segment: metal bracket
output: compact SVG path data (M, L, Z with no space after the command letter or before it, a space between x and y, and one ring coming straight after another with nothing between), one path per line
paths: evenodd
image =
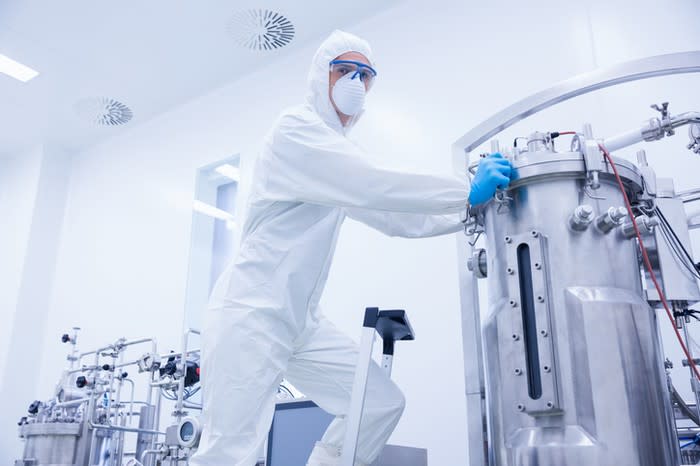
M591 125L586 123L583 130L583 136L582 141L580 137L579 142L582 152L587 175L587 184L591 189L596 190L600 187L599 175L603 167L601 151L598 146L598 142L594 140Z

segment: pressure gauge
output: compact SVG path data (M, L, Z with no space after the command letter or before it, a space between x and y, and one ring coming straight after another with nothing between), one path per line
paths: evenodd
M182 447L189 448L197 447L198 445L201 434L201 429L199 421L195 418L191 417L185 417L180 423L178 427L178 441Z

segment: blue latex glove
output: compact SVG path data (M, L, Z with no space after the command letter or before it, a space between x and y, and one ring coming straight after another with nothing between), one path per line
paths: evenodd
M469 202L473 206L486 202L493 197L497 189L503 189L507 188L511 180L512 168L511 162L503 157L500 153L494 153L480 161L476 174L472 182L469 198Z

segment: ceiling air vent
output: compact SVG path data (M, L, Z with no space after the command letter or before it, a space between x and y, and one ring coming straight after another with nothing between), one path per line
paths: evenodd
M281 14L274 11L263 9L251 9L237 12L229 22L228 29L234 38L241 46L257 51L273 50L281 48L289 44L294 37L295 29L291 21Z
M114 126L126 124L133 118L133 112L129 107L122 103L113 99L104 97L93 97L84 99L78 102L75 106L76 113L82 118L94 124L105 126Z

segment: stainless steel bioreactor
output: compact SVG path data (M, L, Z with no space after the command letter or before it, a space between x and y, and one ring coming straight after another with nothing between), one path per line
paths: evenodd
M676 425L671 393L658 331L666 309L680 330L686 330L684 345L689 346L687 328L694 304L700 301L700 266L693 261L690 246L689 226L684 204L698 199L697 192L676 193L671 179L657 178L641 150L636 164L609 154L636 142L651 141L672 135L679 126L690 125L690 151L699 152L700 113L670 114L667 104L655 107L661 114L640 127L613 138L596 139L589 124L565 137L572 142L565 150L555 150L555 142L564 141L563 133L537 132L518 140L520 147L504 148L492 140L491 152L499 151L512 160L515 176L509 188L496 194L493 200L468 212L464 235L458 239L467 397L470 466L494 465L499 466L678 466L682 462L678 439L697 436L698 426ZM488 139L523 118L559 102L596 89L647 77L700 71L700 51L650 58L577 77L526 99L492 117L455 143L455 163L460 172L473 171L479 161L469 161L469 154ZM487 279L488 307L481 310L477 279ZM690 407L676 399L697 423L697 406ZM683 453L683 462L689 464L694 444ZM696 371L691 353L685 360Z

